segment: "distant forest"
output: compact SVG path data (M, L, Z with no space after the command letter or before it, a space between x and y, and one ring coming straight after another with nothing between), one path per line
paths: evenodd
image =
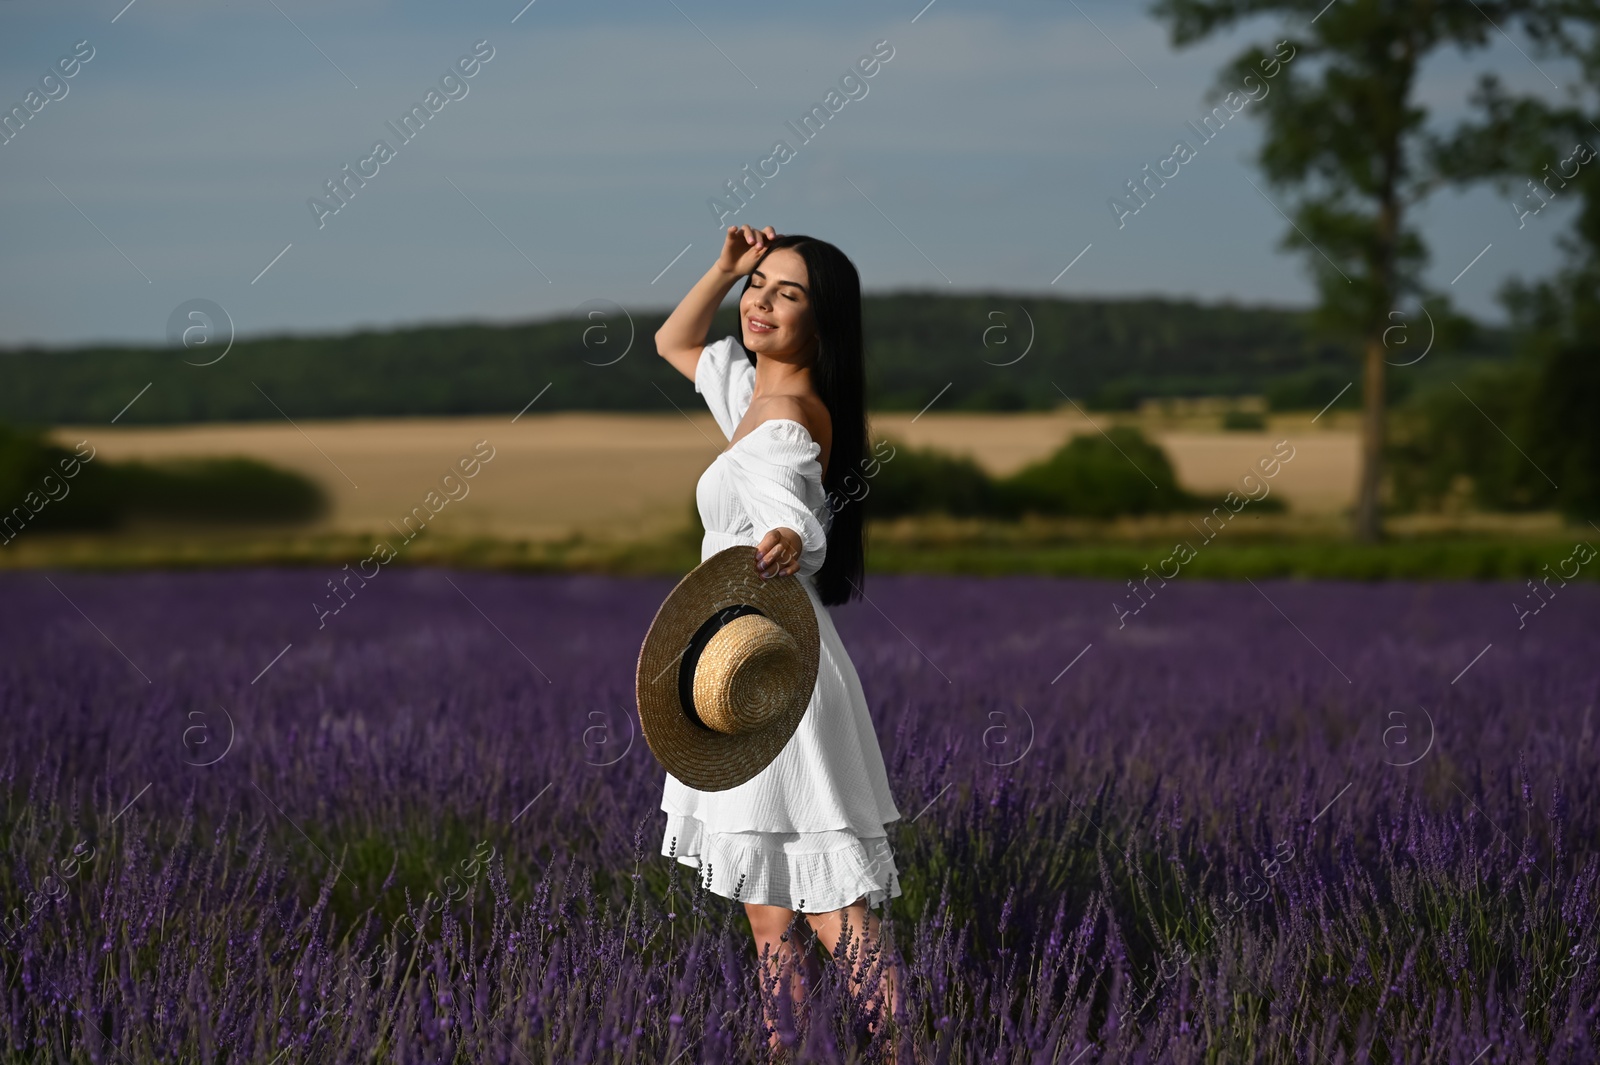
M668 411L687 383L654 354L653 336L666 310L619 312L614 309L514 325L450 324L312 337L276 336L237 341L219 362L223 336L197 347L104 347L4 350L0 421L43 426L64 423L156 424L376 416L515 413L539 395L535 411ZM1359 374L1354 342L1313 334L1308 312L1164 299L1096 299L912 292L864 297L869 405L875 411L920 411L936 398L936 411L1050 410L1072 400L1092 409L1124 409L1151 397L1266 395L1274 409L1317 409ZM1397 391L1442 367L1509 360L1513 341L1507 331L1483 326L1460 343L1396 377ZM736 308L732 302L719 310L709 339L734 333ZM1339 406L1356 407L1360 388L1351 388Z

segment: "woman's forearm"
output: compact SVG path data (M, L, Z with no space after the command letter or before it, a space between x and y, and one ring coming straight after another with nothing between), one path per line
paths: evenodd
M719 264L714 264L703 277L697 281L655 334L656 344L659 354L703 347L717 307L742 275L724 268Z

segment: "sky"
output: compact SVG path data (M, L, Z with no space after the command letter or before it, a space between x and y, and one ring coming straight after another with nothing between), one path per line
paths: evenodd
M175 310L201 299L223 308L238 336L335 332L427 322L515 322L572 312L598 299L630 309L668 310L715 260L726 224L747 223L829 239L855 261L867 291L995 292L1107 297L1157 296L1287 307L1308 306L1315 297L1306 256L1278 247L1289 225L1253 162L1262 127L1248 106L1204 144L1187 125L1207 114L1219 68L1249 42L1271 43L1310 22L1262 18L1181 50L1146 5L1089 0L978 5L968 0L866 0L763 5L687 0L400 2L385 0L0 0L0 106L21 105L31 89L37 109L0 146L0 346L167 342ZM1556 240L1573 215L1559 200L1520 226L1508 196L1488 185L1436 194L1416 214L1431 256L1425 279L1481 322L1505 321L1496 293L1507 278L1547 276L1561 261ZM1478 74L1495 70L1511 89L1556 96L1575 71L1534 54L1513 26L1470 53L1446 52L1425 65L1417 94L1439 124L1462 117ZM1118 220L1108 203L1146 163L1155 166L1183 137L1197 152L1138 214ZM836 110L808 141L791 128L833 88ZM770 175L739 206L723 189L745 167ZM428 115L408 140L396 131L414 103ZM345 201L334 200L324 185L349 173Z

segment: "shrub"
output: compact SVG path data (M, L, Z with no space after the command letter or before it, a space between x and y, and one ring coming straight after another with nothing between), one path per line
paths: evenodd
M932 449L912 449L900 443L869 484L863 510L871 520L927 513L1012 519L1028 514L1103 518L1201 508L1205 502L1180 488L1164 451L1132 427L1117 427L1104 434L1082 434L1070 440L1049 457L1004 478L992 478L969 457L951 455ZM1263 499L1259 509L1281 509L1281 504Z
M1260 431L1266 428L1265 417L1258 411L1237 409L1225 412L1222 419L1222 429L1229 431Z
M327 512L328 500L321 486L304 476L243 456L165 460L157 463L131 462L116 468L119 493L124 513L137 516L221 522L300 522L320 517Z
M1091 408L1098 411L1119 412L1136 410L1144 394L1136 383L1125 381L1113 381L1102 386L1090 397L1089 404Z
M1076 436L1048 457L997 483L999 512L1008 517L1027 513L1105 518L1117 516L1167 512L1195 507L1200 501L1179 487L1171 465L1163 450L1133 427L1114 427L1105 434L1091 433Z
M1542 342L1537 338L1525 346L1518 360L1508 365L1483 366L1460 381L1422 393L1395 414L1387 450L1392 501L1398 510L1432 509L1457 497L1485 510L1518 511L1557 509L1572 519L1600 519L1600 419L1594 415L1600 398L1600 363L1592 340L1568 338Z
M1539 368L1528 407L1531 436L1531 453L1545 472L1560 484L1554 499L1564 514L1573 519L1600 520L1600 355L1593 330L1595 313L1591 310L1588 322L1573 335L1533 349Z
M88 529L112 527L118 519L113 474L103 459L84 461L77 452L48 442L41 431L15 428L0 423L0 521L6 522L5 540L26 529Z
M230 522L298 522L318 517L327 512L328 498L319 484L301 475L245 457L192 458L145 462L113 463L89 450L87 456L49 442L41 430L0 426L0 521L11 516L7 539L26 529L82 530L115 528L131 517Z
M880 458L879 474L866 482L866 494L863 498L863 515L869 519L888 519L911 514L939 512L955 516L987 516L996 511L996 489L986 472L969 457L952 455L933 449L915 449L894 441L886 441L894 447L888 459Z
M1543 509L1556 503L1553 488L1529 463L1528 459L1501 436L1501 430L1515 439L1530 440L1527 414L1536 382L1523 366L1483 369L1462 380L1462 387L1433 388L1393 414L1386 448L1392 504L1399 511L1435 509L1456 498L1485 510L1520 511Z
M1293 411L1318 411L1331 404L1331 410L1360 410L1362 401L1362 390L1359 367L1353 365L1347 370L1325 367L1318 367L1283 376L1269 382L1263 390L1269 410L1274 412ZM1395 404L1409 397L1413 386L1413 377L1390 370L1386 377L1385 390L1388 404Z

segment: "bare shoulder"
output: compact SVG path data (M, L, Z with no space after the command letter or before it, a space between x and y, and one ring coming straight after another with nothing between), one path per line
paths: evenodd
M815 396L785 396L772 397L764 403L760 412L760 420L787 419L799 422L821 449L819 459L825 474L831 443L831 416L825 404Z

